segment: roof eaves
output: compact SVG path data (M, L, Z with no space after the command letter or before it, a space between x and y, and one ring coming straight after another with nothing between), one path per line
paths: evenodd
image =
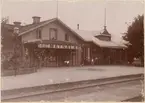
M94 41L95 39L96 38L92 38L92 42L98 46L101 47L99 44Z
M55 18L49 21L44 23L32 28L21 33L18 35L20 36L24 34L32 31L38 28L48 24L49 23L54 21L55 20L57 19Z
M71 31L78 36L79 36L79 39L80 37L83 41L87 41L80 36L73 30L64 23L59 19L57 18L55 18L49 21L39 25L35 27L21 33L18 35L20 36L24 34L32 31L38 28L48 24L49 23L54 21L57 20Z
M122 49L125 47L115 46L101 46L99 47L109 48Z
M121 45L118 44L112 41L112 42L120 47L125 48L127 48L127 46L123 44Z
M72 29L64 23L59 19L57 20L64 25L66 27L72 32L75 34L84 41L87 41L79 35Z
M100 47L111 48L127 48L127 46L123 45L122 46L117 44L118 43L116 43L112 41L111 42L117 45L115 46L108 46L100 45L94 40L98 38L92 38L93 42L94 43Z

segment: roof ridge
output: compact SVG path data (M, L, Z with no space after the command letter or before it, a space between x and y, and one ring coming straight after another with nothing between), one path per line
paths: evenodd
M74 29L72 30L84 31L93 32L97 32L102 30L90 30L78 29Z
M51 19L47 19L49 20L42 21L36 24L31 24L23 27L22 29L24 29L24 31L22 30L23 31L19 34L22 35L25 33L30 31L43 25L48 23L49 22L54 21L52 20L57 20L57 18L53 18ZM30 28L29 29L29 27L30 27ZM25 29L26 29L26 30L25 31Z
M38 24L49 21L50 20L54 19L56 18L53 18L45 20L39 22ZM32 25L35 25L33 23L31 24L24 25L24 27Z

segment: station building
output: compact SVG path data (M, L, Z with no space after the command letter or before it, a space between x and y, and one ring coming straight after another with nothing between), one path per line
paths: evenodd
M118 64L122 64L126 62L127 61L126 50L127 47L125 45L116 43L111 40L111 35L107 30L105 26L103 31L91 31L79 30L79 26L78 24L78 29L74 30L69 27L59 19L57 18L50 19L45 21L40 21L40 17L34 16L33 19L33 23L28 25L23 26L22 27L20 22L15 22L14 25L9 24L5 24L2 29L2 34L4 38L4 42L3 46L4 48L2 49L3 53L12 52L13 52L13 45L15 41L12 40L13 31L16 26L19 30L19 31L18 35L21 42L21 46L20 55L22 62L23 60L28 61L26 64L30 63L29 64L29 68L35 66L39 64L43 67L56 67L65 66L65 61L69 61L68 65L70 66L91 65Z

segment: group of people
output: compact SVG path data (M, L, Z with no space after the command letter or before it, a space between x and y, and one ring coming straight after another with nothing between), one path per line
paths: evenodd
M90 59L86 58L84 60L83 59L81 64L84 65L93 65L97 64L97 63L99 59L100 58L96 57Z

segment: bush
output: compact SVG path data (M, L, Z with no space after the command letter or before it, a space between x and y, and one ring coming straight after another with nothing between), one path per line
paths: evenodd
M10 64L8 60L5 60L3 61L1 67L2 65L2 69L9 69L10 65Z

